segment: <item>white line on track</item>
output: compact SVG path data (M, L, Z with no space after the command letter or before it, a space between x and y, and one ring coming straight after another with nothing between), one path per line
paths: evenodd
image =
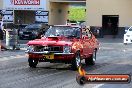
M0 61L6 61L16 59L27 57L24 55L15 55L17 56L13 56L5 57L1 58Z
M94 88L99 88L105 84L100 84L93 87Z

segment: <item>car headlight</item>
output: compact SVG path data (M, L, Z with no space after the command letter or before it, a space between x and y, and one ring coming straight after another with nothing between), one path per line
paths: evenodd
M63 48L63 53L70 53L71 51L71 47L67 45L66 44Z
M34 46L28 46L27 51L30 52L34 51Z

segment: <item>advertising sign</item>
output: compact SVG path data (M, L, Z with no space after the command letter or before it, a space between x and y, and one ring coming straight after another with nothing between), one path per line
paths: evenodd
M7 10L46 10L46 0L3 0L4 4L4 8Z
M40 0L15 0L11 0L12 4L13 2L14 1L14 5L40 5Z
M2 10L1 12L3 16L3 19L2 17L3 22L8 22L6 23L10 22L8 23L13 23L13 10Z
M47 11L36 11L36 17L35 18L36 22L47 23L48 23L48 18L49 12Z

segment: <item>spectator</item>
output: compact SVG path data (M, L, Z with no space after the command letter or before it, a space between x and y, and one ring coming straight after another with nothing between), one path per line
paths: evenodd
M117 38L116 37L118 33L118 28L116 24L114 24L112 30L113 38Z
M1 52L2 45L1 40L3 40L3 32L1 28L0 29L0 50Z
M2 27L3 29L3 21L0 21L0 27L3 31Z

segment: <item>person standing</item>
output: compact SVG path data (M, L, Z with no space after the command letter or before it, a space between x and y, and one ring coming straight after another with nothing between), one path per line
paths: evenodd
M2 42L1 42L3 39L3 31L1 27L0 28L0 52L2 47ZM1 23L0 22L0 24L1 24Z

